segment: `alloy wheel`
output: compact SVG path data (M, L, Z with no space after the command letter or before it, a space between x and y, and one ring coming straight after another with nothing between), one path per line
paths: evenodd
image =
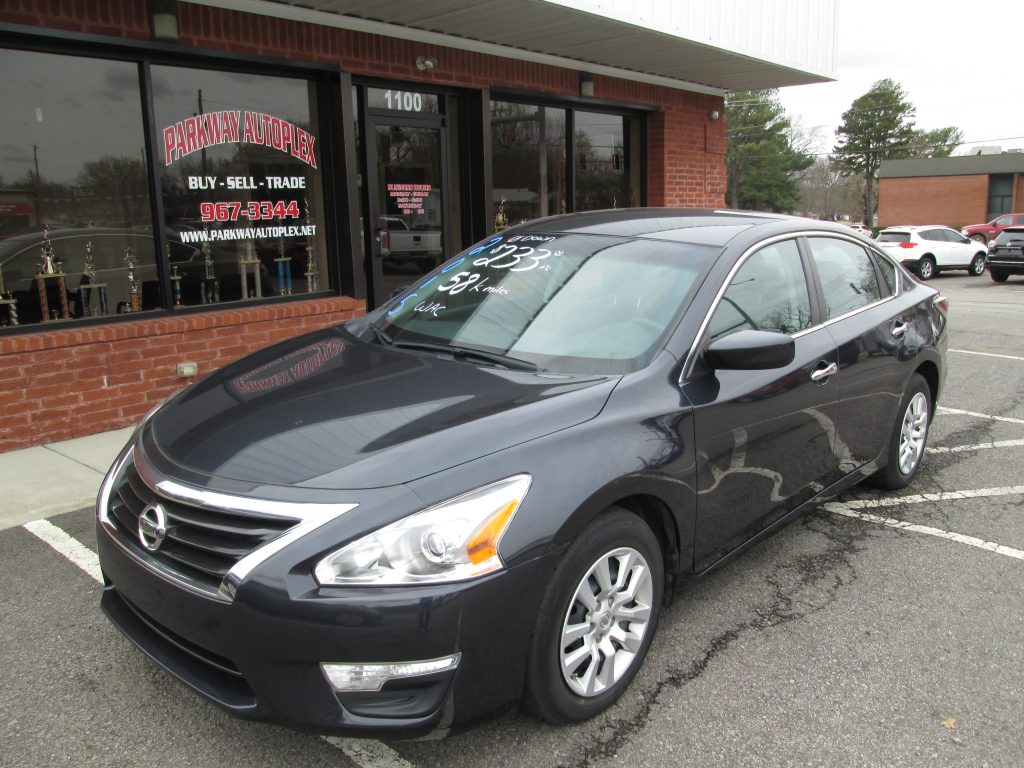
M928 400L923 393L917 392L908 405L902 423L898 455L900 471L905 475L911 474L917 465L923 453L927 435L929 414L928 409Z
M621 547L603 555L592 565L575 590L563 623L559 644L561 669L564 681L574 693L582 697L594 697L606 691L628 672L641 649L651 616L654 591L651 569L643 555L633 548Z

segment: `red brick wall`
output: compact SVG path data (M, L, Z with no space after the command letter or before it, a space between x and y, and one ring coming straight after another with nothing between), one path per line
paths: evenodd
M344 296L336 298L236 308L186 315L0 337L0 452L132 425L156 403L192 380L175 377L177 362L198 362L200 376L276 341L350 319L364 312L365 304Z
M0 337L0 451L84 435L133 423L155 403L186 382L173 376L176 362L197 361L202 374L276 340L347 319L365 310L363 303L342 297L331 300L228 309L207 313ZM366 34L179 2L180 46L335 64L350 73L471 88L505 88L576 97L580 79L577 71ZM708 121L708 111L724 112L723 98L602 76L594 77L596 99L654 107L648 118L647 179L648 205L724 207L726 177L724 162L726 139L724 120ZM150 38L146 0L0 0L0 22L143 40ZM425 51L437 58L437 65L431 72L419 72L414 63Z
M987 221L988 192L989 182L987 175L927 177L879 179L878 226L942 224L956 228Z

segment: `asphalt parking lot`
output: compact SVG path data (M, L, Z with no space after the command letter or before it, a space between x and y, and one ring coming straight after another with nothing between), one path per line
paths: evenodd
M107 765L125 766L431 766L748 765L1019 765L1024 763L1024 335L1024 278L1003 283L953 274L931 281L951 298L948 373L921 474L910 488L887 496L861 486L793 524L714 575L684 587L663 619L645 666L619 705L582 726L553 727L517 713L450 734L441 741L387 743L335 740L230 718L162 673L114 629L99 611L92 510L68 512L42 523L0 531L0 577L5 585L0 620L0 766Z

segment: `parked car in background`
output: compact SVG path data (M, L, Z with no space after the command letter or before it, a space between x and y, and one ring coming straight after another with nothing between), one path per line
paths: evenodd
M848 227L868 237L871 237L872 231L869 227L863 224L859 223L853 223L851 224L847 224Z
M1024 225L1004 228L990 244L987 262L989 273L992 280L999 283L1005 282L1010 275L1024 275Z
M98 497L98 552L104 576L102 606L115 625L172 675L232 714L326 732L415 736L518 704L554 723L583 721L611 706L634 679L653 640L661 611L682 577L709 571L825 499L866 478L889 490L909 485L926 457L928 430L945 376L947 302L934 288L917 282L887 254L841 225L767 214L711 210L631 209L551 217L509 228L454 256L389 302L358 320L291 339L234 362L174 396L146 418L107 474Z
M994 238L1005 228L1009 226L1024 226L1024 213L1009 213L1001 215L988 223L965 226L960 231L964 236L981 243L986 243Z
M987 251L983 246L948 227L936 225L890 227L879 232L876 242L907 268L912 270L923 280L928 280L943 270L958 269L967 270L970 275L978 276L984 273Z

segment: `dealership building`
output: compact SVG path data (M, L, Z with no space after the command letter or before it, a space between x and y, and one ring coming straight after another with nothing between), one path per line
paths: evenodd
M265 0L0 0L0 388L0 452L129 425L174 390L240 356L278 340L351 318L375 307L467 245L520 221L566 212L642 206L723 207L728 128L723 97L730 91L822 82L836 78L837 0L666 3L648 0L506 0L500 4L459 1Z

